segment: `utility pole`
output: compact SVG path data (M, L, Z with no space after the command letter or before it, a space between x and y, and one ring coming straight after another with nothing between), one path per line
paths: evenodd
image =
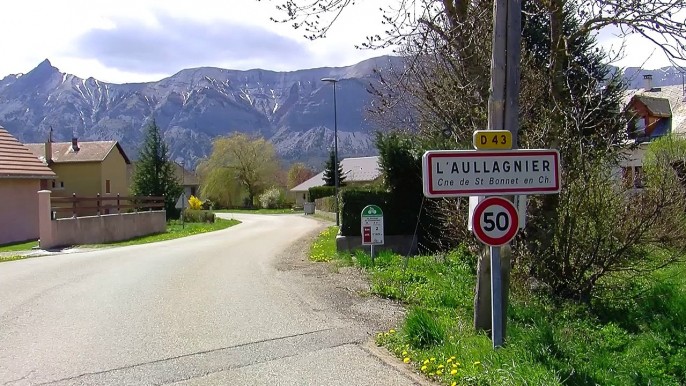
M509 130L512 134L513 149L517 148L518 123L521 43L521 0L494 0L492 53L490 94L488 106L488 130ZM509 292L510 250L509 245L501 247L491 247L489 252L484 249L479 258L474 319L475 328L490 331L494 347L501 346L506 335L506 323ZM513 202L515 197L509 197Z
M337 123L337 109L336 90L336 86L339 80L332 78L323 78L322 81L333 84L333 91L334 113L334 160L335 190L335 202L336 222L336 226L340 226L339 199L339 169L338 146Z

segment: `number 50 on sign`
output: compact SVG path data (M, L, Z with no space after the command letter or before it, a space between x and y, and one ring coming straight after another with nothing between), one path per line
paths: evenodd
M472 222L473 231L478 240L487 245L497 247L509 243L515 236L518 229L518 216L517 211L513 204L507 199L500 197L489 197L478 204L474 211Z

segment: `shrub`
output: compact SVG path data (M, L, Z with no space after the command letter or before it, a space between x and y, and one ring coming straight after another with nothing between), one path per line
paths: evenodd
M309 198L310 202L312 202L319 198L335 196L335 187L329 186L319 186L317 187L313 187L309 188Z
M279 188L272 187L259 196L259 201L262 208L267 209L274 209L278 208L282 206L284 201L283 194Z
M215 223L215 215L212 211L200 210L186 209L184 212L184 221L192 223Z
M432 316L429 312L422 308L416 307L410 311L405 322L405 334L409 339L413 347L421 348L425 348L437 345L443 342L445 336L445 332L442 326Z
M408 205L403 201L398 200L394 194L379 189L371 188L346 188L341 193L341 205L342 229L341 234L345 236L361 236L361 212L366 205L376 205L380 207L384 214L384 233L387 235L413 235L417 225L418 209Z
M201 210L202 208L202 202L196 197L192 195L191 195L189 201L188 199L189 204L189 208L192 210Z
M322 197L324 198L319 198L315 200L315 206L317 210L319 210L327 212L335 212L335 197Z
M214 204L211 200L207 199L206 199L202 202L201 209L204 210L211 210L214 208Z

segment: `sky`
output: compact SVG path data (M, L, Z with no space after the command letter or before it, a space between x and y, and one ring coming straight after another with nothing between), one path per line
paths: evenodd
M272 70L292 70L317 67L351 65L367 58L390 53L390 51L358 50L355 45L364 42L367 35L384 32L379 5L393 0L357 1L353 8L346 9L324 39L311 41L303 37L303 31L293 29L289 24L274 23L269 17L284 17L274 7L286 0L58 0L0 1L0 14L4 18L0 26L0 79L8 74L28 72L46 58L60 70L84 78L93 77L102 81L120 83L158 80L186 68L208 66L236 69L262 68ZM632 37L627 42L630 49L624 59L616 64L623 66L642 66L651 69L669 65L666 57L643 38ZM607 50L622 44L608 29L600 34L599 39Z

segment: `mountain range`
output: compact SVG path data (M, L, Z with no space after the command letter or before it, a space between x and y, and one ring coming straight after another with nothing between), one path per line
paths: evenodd
M261 135L273 142L279 155L289 161L301 160L319 168L333 142L334 130L334 97L331 83L322 82L322 77L339 79L336 88L339 141L339 150L342 157L373 155L375 151L373 144L372 126L366 118L366 110L373 96L367 90L379 80L374 70L402 66L402 61L399 57L384 56L367 60L351 66L318 68L286 72L278 72L259 69L242 71L208 67L186 69L160 81L143 83L117 84L102 82L93 78L84 79L59 71L47 59L26 74L12 74L0 80L0 124L23 142L43 142L52 127L54 141L68 141L74 136L82 140L118 140L131 157L135 158L144 134L144 129L152 116L162 129L174 160L192 165L210 152L212 139L235 131ZM675 67L667 67L650 71L633 68L624 69L624 74L631 88L642 88L643 74L652 73L654 86L681 84L681 75Z

